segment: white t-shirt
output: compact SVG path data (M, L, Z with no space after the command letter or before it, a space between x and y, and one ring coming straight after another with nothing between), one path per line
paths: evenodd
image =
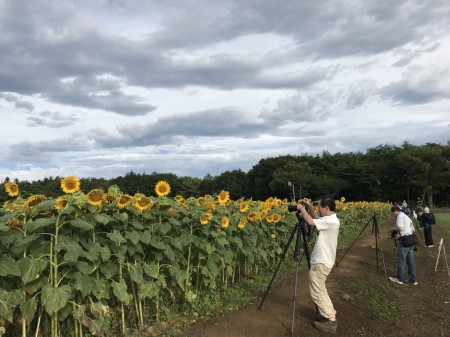
M408 234L412 234L414 232L414 228L413 228L411 219L405 214L402 212L400 212L396 219L396 227L403 229L396 236L398 239L400 235L401 236Z
M331 215L322 217L318 219L313 219L316 227L319 232L319 234L316 240L312 255L310 261L311 265L319 263L323 264L329 268L333 267L335 262L336 254L337 241L339 232L340 222L335 213Z

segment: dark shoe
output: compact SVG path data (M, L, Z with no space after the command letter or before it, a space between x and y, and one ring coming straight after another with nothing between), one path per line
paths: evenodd
M336 333L337 329L337 322L335 321L331 321L325 318L324 320L320 321L316 321L313 323L314 327L321 331L331 333Z
M328 319L320 314L316 314L316 316L315 321L320 322L327 321Z

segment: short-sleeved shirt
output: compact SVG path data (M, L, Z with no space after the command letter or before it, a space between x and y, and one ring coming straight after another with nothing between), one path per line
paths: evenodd
M397 228L401 228L404 230L400 233L399 231L396 235L396 238L399 238L401 236L408 234L412 234L413 232L412 222L410 218L405 214L400 212L396 219L396 226Z
M310 261L311 265L319 263L323 264L329 268L332 268L334 265L336 257L336 253L337 241L339 232L340 222L335 213L331 215L322 217L318 219L313 219L316 227L319 232L319 234L316 240L312 255Z

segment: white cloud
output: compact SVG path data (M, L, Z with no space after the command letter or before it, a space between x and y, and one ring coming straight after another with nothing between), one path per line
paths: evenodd
M305 0L191 1L97 1L91 2L46 0L30 1L0 1L0 50L0 133L0 182L6 177L33 180L51 176L67 175L114 177L130 172L170 172L182 176L204 176L238 168L247 171L262 158L287 154L359 151L388 142L399 145L407 140L414 144L430 142L446 143L449 139L450 76L450 8L447 0L433 0L423 3L410 0L369 2L348 0L315 2Z

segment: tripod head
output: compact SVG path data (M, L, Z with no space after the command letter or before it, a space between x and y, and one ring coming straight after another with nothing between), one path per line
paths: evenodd
M297 219L297 223L300 227L302 231L303 234L309 237L311 235L312 231L312 226L310 226L307 224L300 211L297 211L296 214Z

